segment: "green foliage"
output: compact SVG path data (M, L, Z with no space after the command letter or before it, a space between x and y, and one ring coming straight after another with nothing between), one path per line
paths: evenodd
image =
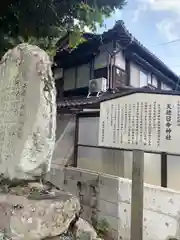
M110 230L110 226L108 222L104 219L101 219L103 220L98 221L95 228L96 228L96 231L99 237L103 239L103 238L107 236Z
M70 47L76 47L80 42L84 41L82 34L86 25L91 31L95 31L98 24L102 25L104 19L112 14L115 9L121 9L125 3L125 0L25 0L15 0L17 1L9 0L4 2L0 9L0 54L2 54L10 48L22 42L27 42L38 45L52 55L56 52L56 44L58 39L68 33L70 33Z

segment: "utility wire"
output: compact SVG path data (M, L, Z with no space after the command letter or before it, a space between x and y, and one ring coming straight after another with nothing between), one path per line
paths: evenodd
M178 42L180 42L180 38L177 38L177 39L170 41L164 42L151 46L152 47L156 47L165 45L172 44Z

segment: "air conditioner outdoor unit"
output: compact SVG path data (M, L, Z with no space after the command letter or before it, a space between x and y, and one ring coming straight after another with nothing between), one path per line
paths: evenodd
M88 96L89 98L91 94L96 93L97 93L97 97L98 96L103 92L106 92L107 88L107 79L105 78L100 78L96 79L93 79L89 81L89 91Z

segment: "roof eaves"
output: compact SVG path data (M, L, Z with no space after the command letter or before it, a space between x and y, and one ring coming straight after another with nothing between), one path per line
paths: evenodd
M132 35L126 27L123 21L121 20L117 22L117 23L113 28L101 34L93 34L85 33L84 35L87 40L87 42L80 44L79 49L79 50L82 49L89 44L94 43L97 47L103 43L104 43L112 38L113 38L114 34L117 32L121 41L122 41L127 48L130 46L129 43L137 47L142 51L160 66L161 70L163 68L173 79L173 81L177 83L180 79L178 75L173 72L166 64L155 55L151 52L133 36ZM64 37L62 42L65 41L65 37ZM74 51L70 52L73 53ZM124 33L124 37L123 35ZM127 46L126 44L127 42Z
M146 61L137 55L137 54L134 53L131 55L133 60L140 66L144 67L144 69L146 65L146 69L147 68L158 76L160 76L158 77L165 80L163 81L166 81L168 85L170 85L174 88L172 89L176 88L176 83L170 78L169 78L163 73L154 67Z
M154 54L149 50L133 36L132 35L125 26L124 22L123 21L119 21L119 25L116 26L123 28L124 31L127 36L132 39L133 43L143 50L143 51L156 61L156 62L168 71L176 80L180 80L178 75L173 72L167 65Z

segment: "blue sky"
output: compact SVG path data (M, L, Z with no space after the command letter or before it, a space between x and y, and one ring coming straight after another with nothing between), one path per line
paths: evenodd
M131 33L145 46L150 50L157 56L175 72L180 75L180 0L127 0L128 2L122 11L118 11L110 18L105 21L106 29L112 28L116 21L120 19L124 21L126 26ZM170 40L171 43L167 44Z

